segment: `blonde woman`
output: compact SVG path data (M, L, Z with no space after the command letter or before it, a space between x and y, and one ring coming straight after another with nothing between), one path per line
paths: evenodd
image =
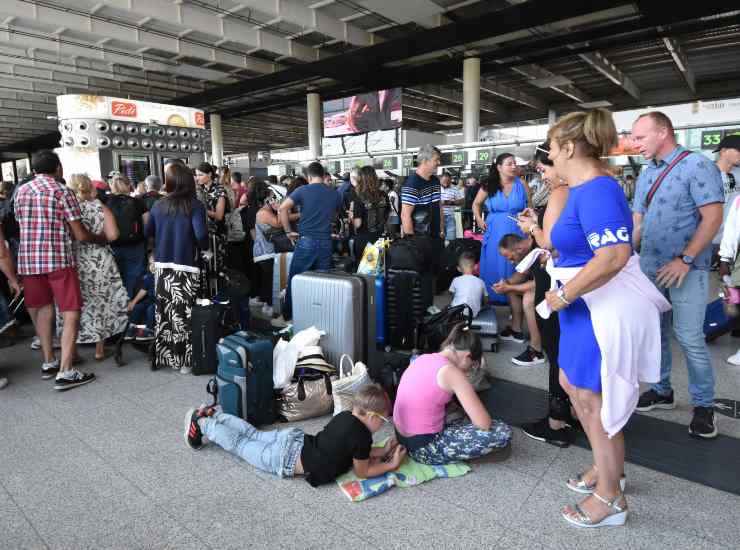
M133 298L133 292L135 284L146 273L146 241L144 235L144 228L148 219L146 204L141 198L130 196L131 188L127 177L119 174L113 177L110 184L111 194L107 201L107 206L113 214L119 231L118 238L110 244L125 287L130 298Z
M124 330L127 318L127 309L128 297L110 247L106 245L78 242L74 243L83 302L77 343L96 343L95 360L102 360L106 358L104 344L105 339ZM72 190L79 201L83 225L91 232L95 234L103 233L108 241L114 241L120 236L115 219L110 210L97 199L97 192L87 175L75 174L69 178L68 187ZM61 315L57 312L57 327L63 327Z
M640 270L639 261L632 248L632 214L619 184L606 170L602 159L618 142L612 114L602 108L587 112L571 113L558 121L549 131L549 159L553 164L556 175L567 183L569 190L567 201L550 233L549 240L560 256L547 268L559 288L546 293L546 301L538 306L538 312L546 318L553 312L558 312L561 333L559 349L560 383L568 394L593 451L594 465L566 482L569 489L588 496L579 503L563 508L562 516L577 527L596 527L625 524L628 513L627 502L623 494L625 444L622 430L637 406L640 381L656 382L660 373L660 314L671 307ZM519 219L540 241L541 229L528 212Z

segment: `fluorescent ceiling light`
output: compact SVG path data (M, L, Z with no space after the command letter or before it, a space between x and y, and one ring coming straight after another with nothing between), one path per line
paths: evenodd
M567 85L572 84L571 80L563 76L557 75L552 75L554 76L533 79L528 82L537 87L542 89L549 88L557 86L563 86Z
M606 100L599 100L595 101L579 103L579 106L586 109L601 108L605 108L609 107L613 105L612 103Z

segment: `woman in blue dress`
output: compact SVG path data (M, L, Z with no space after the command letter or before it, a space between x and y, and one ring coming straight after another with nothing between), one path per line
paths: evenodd
M517 176L517 168L514 155L502 152L496 159L495 164L491 165L488 181L482 185L475 198L472 208L477 224L485 231L481 253L480 268L480 277L484 280L488 293L490 302L496 304L507 304L507 296L494 292L492 285L512 275L515 267L499 253L499 241L504 235L512 233L522 235L515 218L530 204L529 189ZM523 342L524 338L522 333L523 311L521 297L516 296L511 299L512 317L512 325L501 332L501 338ZM484 205L487 213L484 221L482 214Z
M588 495L582 502L562 509L566 521L580 527L594 527L625 524L628 512L624 494L624 438L622 429L635 409L639 396L639 381L658 378L660 370L660 314L671 307L640 270L638 257L632 251L632 216L623 192L614 178L607 173L601 160L618 141L611 113L601 108L587 112L571 113L560 120L549 130L550 154L556 173L569 185L569 195L565 206L547 238L548 226L544 228L545 237L558 252L555 264L547 269L560 288L546 293L546 301L538 306L538 313L546 317L553 311L558 312L561 334L559 351L560 383L568 394L593 451L595 465L567 482L567 488ZM541 235L535 218L527 213L520 218L533 235Z

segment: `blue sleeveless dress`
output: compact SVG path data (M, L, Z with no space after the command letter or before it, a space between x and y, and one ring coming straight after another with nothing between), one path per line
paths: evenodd
M527 207L527 196L523 181L517 178L508 197L501 191L487 198L484 204L488 212L486 219L487 229L484 235L483 244L481 252L480 277L485 281L490 303L503 304L507 303L506 297L493 291L491 285L512 275L515 267L498 252L498 243L503 236L510 233L522 235L517 224L506 216L515 216Z

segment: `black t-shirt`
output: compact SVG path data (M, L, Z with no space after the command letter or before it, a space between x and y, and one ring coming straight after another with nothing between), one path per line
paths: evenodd
M334 481L338 476L350 470L353 465L353 459L364 460L369 459L372 443L372 434L364 424L348 410L337 414L317 435L305 435L301 458L307 480L313 487Z

